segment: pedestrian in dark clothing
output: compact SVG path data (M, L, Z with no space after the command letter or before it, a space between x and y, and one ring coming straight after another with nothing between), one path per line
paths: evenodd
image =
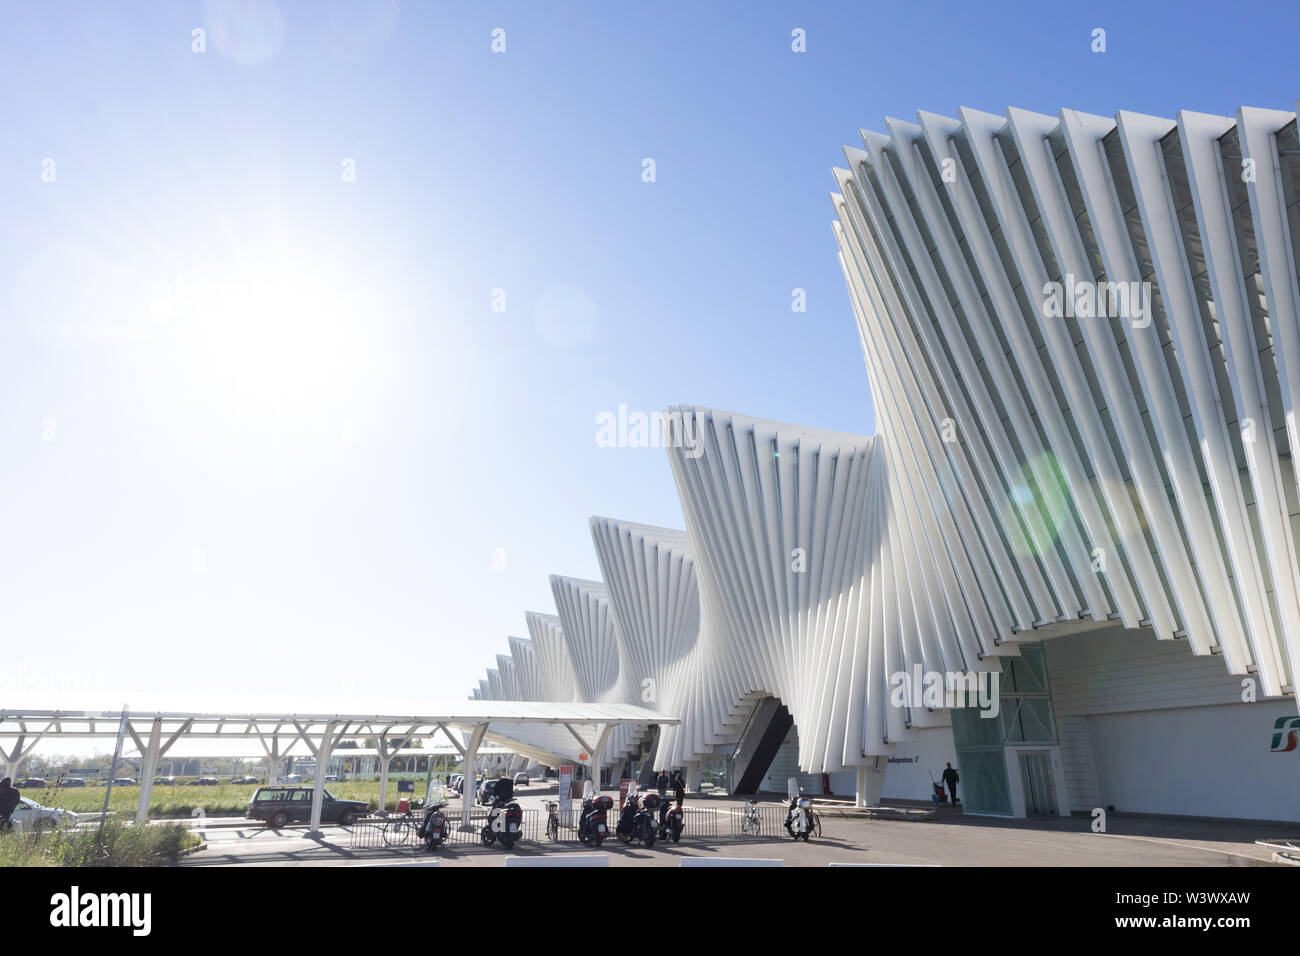
M0 782L0 829L7 830L12 830L13 826L10 816L19 803L19 790L11 785L11 778L5 777Z
M951 803L955 807L957 804L956 790L959 780L958 773L949 762L941 778L949 790Z
M673 776L672 784L675 794L676 804L679 809L683 806L686 787L684 780L680 771L676 771Z
M658 775L657 780L657 787L661 804L666 802L667 794L670 784L670 779L666 770L661 770Z

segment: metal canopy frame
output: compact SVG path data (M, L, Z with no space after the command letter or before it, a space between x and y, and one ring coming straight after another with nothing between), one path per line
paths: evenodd
M412 740L443 735L471 769L485 741L550 764L573 760L575 755L517 738L513 725L502 732L492 732L492 724L563 726L586 755L593 781L599 782L600 758L612 730L621 725L679 724L677 717L629 705L515 701L468 701L436 714L354 714L247 712L125 711L125 731L142 755L137 821L146 819L157 762L181 739L256 739L261 743L271 767L268 782L274 785L279 757L300 740L317 760L309 833L318 833L323 802L324 770L335 747L344 738L375 737L381 751L390 755ZM45 738L117 738L123 725L124 710L86 711L0 708L0 743L12 740L12 746L0 746L6 776L15 776L19 764ZM462 826L469 827L473 796L462 794ZM388 761L381 760L380 807L387 790ZM466 740L458 740L453 730L463 733Z

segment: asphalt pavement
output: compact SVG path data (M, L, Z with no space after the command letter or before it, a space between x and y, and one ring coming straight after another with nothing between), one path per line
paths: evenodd
M523 840L508 854L498 846L484 847L471 835L431 853L421 847L360 846L358 827L325 826L314 836L303 825L274 830L234 818L210 818L198 828L205 840L204 848L183 860L185 866L372 866L438 862L440 866L502 866L506 855L532 857L604 853L612 866L679 866L685 856L727 860L747 858L780 859L787 866L865 865L886 866L1235 866L1270 865L1272 851L1254 844L1257 839L1300 836L1300 826L1279 833L1278 825L1112 816L1106 834L1092 833L1089 817L994 821L947 810L920 822L822 815L822 836L807 843L793 841L778 827L783 805L776 797L760 798L767 824L761 836L732 834L730 813L745 804L742 798L687 798L687 808L714 811L715 835L693 834L689 825L679 845L658 841L651 849L607 839L597 851L571 840ZM524 808L538 811L540 821L545 821L544 801L554 799L555 787L525 788L518 796ZM449 807L454 822L459 822L459 800Z

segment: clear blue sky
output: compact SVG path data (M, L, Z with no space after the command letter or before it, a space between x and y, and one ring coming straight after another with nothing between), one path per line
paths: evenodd
M598 575L586 519L594 513L681 527L680 509L663 449L597 448L595 417L622 404L648 412L679 401L859 433L874 430L866 375L829 225L833 167L860 127L883 128L884 117L955 108L1230 113L1240 105L1295 109L1297 12L1286 4L755 4L401 3L7 3L0 26L0 448L0 631L10 686L73 688L22 699L75 707L80 686L113 695L235 691L459 699L524 625L524 610L553 610L546 574ZM1092 28L1107 29L1107 53L1089 52ZM193 28L207 29L207 53L191 52ZM806 289L807 313L790 311L793 288ZM807 31L807 53L791 52L792 29ZM492 29L505 29L506 53L491 52ZM643 158L655 159L657 182L642 183ZM495 288L505 289L505 312L490 309Z

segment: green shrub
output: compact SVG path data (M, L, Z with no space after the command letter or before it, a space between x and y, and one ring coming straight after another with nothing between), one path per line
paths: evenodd
M37 832L12 832L0 834L0 866L65 866L70 867L103 866L139 867L173 865L180 859L183 851L202 842L186 825L173 823L136 825L111 815L101 827L94 825L82 828Z

